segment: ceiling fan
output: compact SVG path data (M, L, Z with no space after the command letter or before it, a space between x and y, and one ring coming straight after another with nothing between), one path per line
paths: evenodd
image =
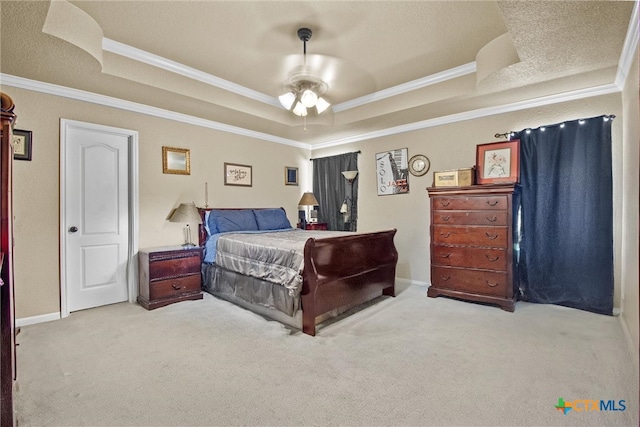
M302 117L306 117L310 109L315 108L317 113L320 114L328 109L331 104L321 96L328 90L328 85L322 79L312 75L306 67L306 45L312 35L312 31L308 28L300 28L297 32L298 37L303 43L303 54L304 60L302 67L296 67L290 74L288 80L284 83L285 93L279 96L279 100L284 108L291 111L296 115Z

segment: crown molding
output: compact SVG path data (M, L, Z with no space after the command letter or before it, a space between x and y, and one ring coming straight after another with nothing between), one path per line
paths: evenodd
M151 53L111 39L103 38L102 43L103 50L192 79L199 81L204 83L275 107L282 108L277 98L251 89L185 65ZM398 95L476 72L476 62L467 64L379 91L332 106L332 110L336 113L394 96Z
M193 68L185 65L154 54L107 38L103 38L102 43L102 49L106 51L174 73L188 78L193 79L260 102L280 108L282 108L277 98L268 95Z
M619 87L615 84L609 84L596 87L567 92L493 107L489 107L440 117L398 126L335 140L324 143L313 145L313 150L332 147L387 136L469 120L517 111L565 102L620 92Z
M620 87L615 83L527 100L498 106L484 108L430 119L329 141L313 145L268 134L175 112L107 96L5 74L0 74L0 84L101 105L207 128L309 150L327 148L397 134L474 119L581 99L620 92Z
M0 85L9 86L77 100L161 118L244 136L310 150L312 146L308 144L272 135L193 116L112 97L52 84L0 73Z
M336 113L398 95L449 80L470 74L475 73L477 68L476 62L472 62L461 66L456 67L428 76L385 89L335 105L331 108Z
M615 84L622 90L625 84L627 76L634 61L638 45L639 33L639 24L638 1L635 1L623 47L619 63L615 81Z

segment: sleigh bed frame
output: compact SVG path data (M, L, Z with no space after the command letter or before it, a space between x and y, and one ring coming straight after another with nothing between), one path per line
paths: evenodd
M398 255L393 242L396 229L326 238L309 238L304 245L304 265L302 274L303 282L300 298L302 332L315 337L316 325L329 318L383 295L395 297L395 274ZM205 228L202 224L199 229L199 242L202 247L208 237ZM251 304L233 300L246 308L252 309ZM205 212L213 209L199 209L204 224ZM282 316L269 316L281 321ZM288 317L285 313L277 313Z

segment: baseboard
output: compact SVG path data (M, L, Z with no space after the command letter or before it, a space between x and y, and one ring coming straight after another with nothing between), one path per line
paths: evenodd
M634 361L636 371L636 375L640 374L640 358L639 349L635 347L628 325L623 316L618 316L619 321L622 327L628 349Z
M61 315L59 311L55 313L53 313L35 316L23 318L16 319L15 326L17 327L21 327L39 323L42 323L61 319Z
M418 281L416 280L407 279L396 277L395 279L397 284L398 283L408 285L420 286L424 287L425 286L429 286L429 282Z

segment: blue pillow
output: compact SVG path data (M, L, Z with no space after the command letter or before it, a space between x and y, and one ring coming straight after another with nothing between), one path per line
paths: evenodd
M284 209L256 209L254 211L255 217L259 230L274 230L292 228L290 223L286 216Z
M240 210L214 210L216 209L210 211L208 221L210 233L213 234L238 231L254 231L258 230L258 226L252 210L248 209Z

